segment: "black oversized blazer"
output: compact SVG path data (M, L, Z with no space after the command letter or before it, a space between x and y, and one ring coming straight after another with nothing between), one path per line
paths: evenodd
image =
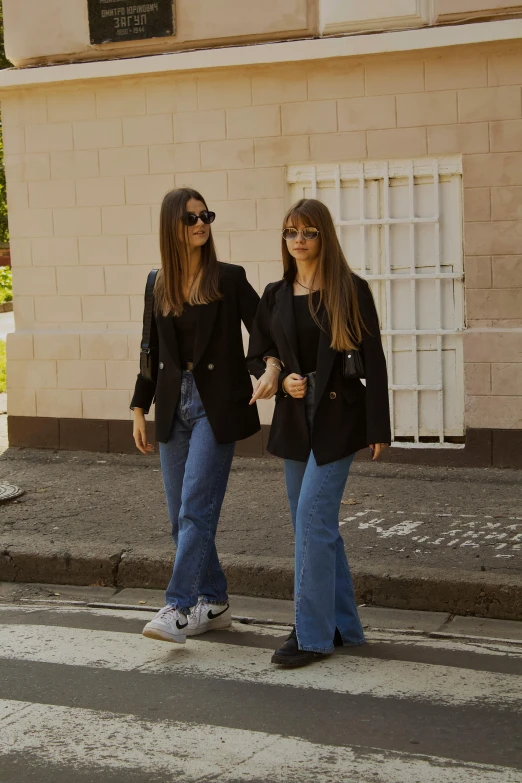
M342 354L330 348L331 337L328 326L320 333L316 374L316 393L311 438L306 420L304 399L294 399L280 390L276 397L275 409L267 447L269 452L280 457L306 462L311 448L319 466L345 457L373 443L391 443L386 361L383 352L377 313L370 289L366 281L354 274L361 316L368 330L364 334L361 348L364 358L366 373L366 386L358 379L346 380L342 375ZM272 355L279 358L285 364L280 380L290 373L300 373L293 303L293 285L283 280L268 285L261 299L251 333L247 362L250 372L258 378L264 370L263 357Z
M193 368L194 379L213 432L218 443L229 443L249 437L261 429L256 406L248 406L252 393L252 384L246 367L242 336L241 321L250 332L260 297L248 282L243 267L219 262L221 299L198 307ZM172 430L176 408L180 395L182 373L173 316L155 316L152 321L151 350L159 352L157 378L150 382L138 374L131 406L143 408L146 414L155 398L155 432L157 441L168 442Z

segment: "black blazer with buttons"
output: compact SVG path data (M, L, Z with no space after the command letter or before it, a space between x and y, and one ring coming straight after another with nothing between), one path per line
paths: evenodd
M210 424L218 443L229 443L246 438L259 431L260 427L256 406L248 406L252 393L252 384L245 362L241 323L250 331L260 297L248 282L243 267L220 262L220 290L224 298L198 307L193 366L194 379ZM143 408L146 414L155 398L155 434L158 442L167 442L170 436L180 395L182 372L173 317L156 316L152 319L151 350L158 352L158 375L151 383L138 374L131 406Z
M362 318L367 328L361 345L366 371L366 386L358 379L346 380L342 374L342 354L330 348L331 336L327 327L320 334L316 374L316 392L311 437L306 420L304 400L292 398L281 390L276 394L275 409L267 447L270 453L280 457L306 462L312 449L318 466L343 458L373 443L390 443L391 438L386 364L381 341L379 323L372 294L366 281L354 275ZM263 356L277 356L285 364L279 382L290 372L300 373L297 340L293 306L293 286L283 280L268 285L263 294L251 332L247 364L252 374L258 377L264 372Z

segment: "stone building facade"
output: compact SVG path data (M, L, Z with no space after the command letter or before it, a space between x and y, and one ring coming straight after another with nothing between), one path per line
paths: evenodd
M258 19L247 0L177 0L177 36L116 44L90 45L86 0L71 1L58 31L49 23L58 0L4 0L7 52L16 67L0 74L0 82L17 331L8 338L8 420L11 445L132 451L129 401L137 370L144 287L147 271L159 263L157 231L160 202L167 189L188 184L200 190L218 215L214 228L220 260L243 265L257 291L281 276L280 229L285 207L302 194L322 197L331 208L351 265L371 281L382 321L389 368L395 439L388 459L511 467L522 466L522 4L489 0L376 0L364 4L331 0L278 0L263 3L263 19ZM243 453L262 454L266 432L242 445ZM261 404L264 431L270 423L271 404Z

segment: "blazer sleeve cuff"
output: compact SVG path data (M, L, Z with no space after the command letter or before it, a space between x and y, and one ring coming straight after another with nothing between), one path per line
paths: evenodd
M283 388L283 383L285 379L290 373L283 370L282 370L279 375L278 382L278 394L286 396L286 392Z
M373 430L367 429L367 437L368 443L374 444L376 443L391 444L391 432L389 429L377 430Z
M130 409L133 410L137 407L142 408L145 414L149 413L150 408L155 398L155 394L156 388L155 384L145 380L141 375L138 375L133 396L130 405Z

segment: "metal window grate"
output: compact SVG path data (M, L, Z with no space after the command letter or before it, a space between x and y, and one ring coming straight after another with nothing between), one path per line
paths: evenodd
M287 179L291 203L302 197L318 198L330 207L342 247L352 268L370 282L381 320L383 340L388 364L390 401L393 439L402 445L447 447L464 436L464 397L462 335L464 327L462 225L462 167L460 157L446 158L288 166Z

